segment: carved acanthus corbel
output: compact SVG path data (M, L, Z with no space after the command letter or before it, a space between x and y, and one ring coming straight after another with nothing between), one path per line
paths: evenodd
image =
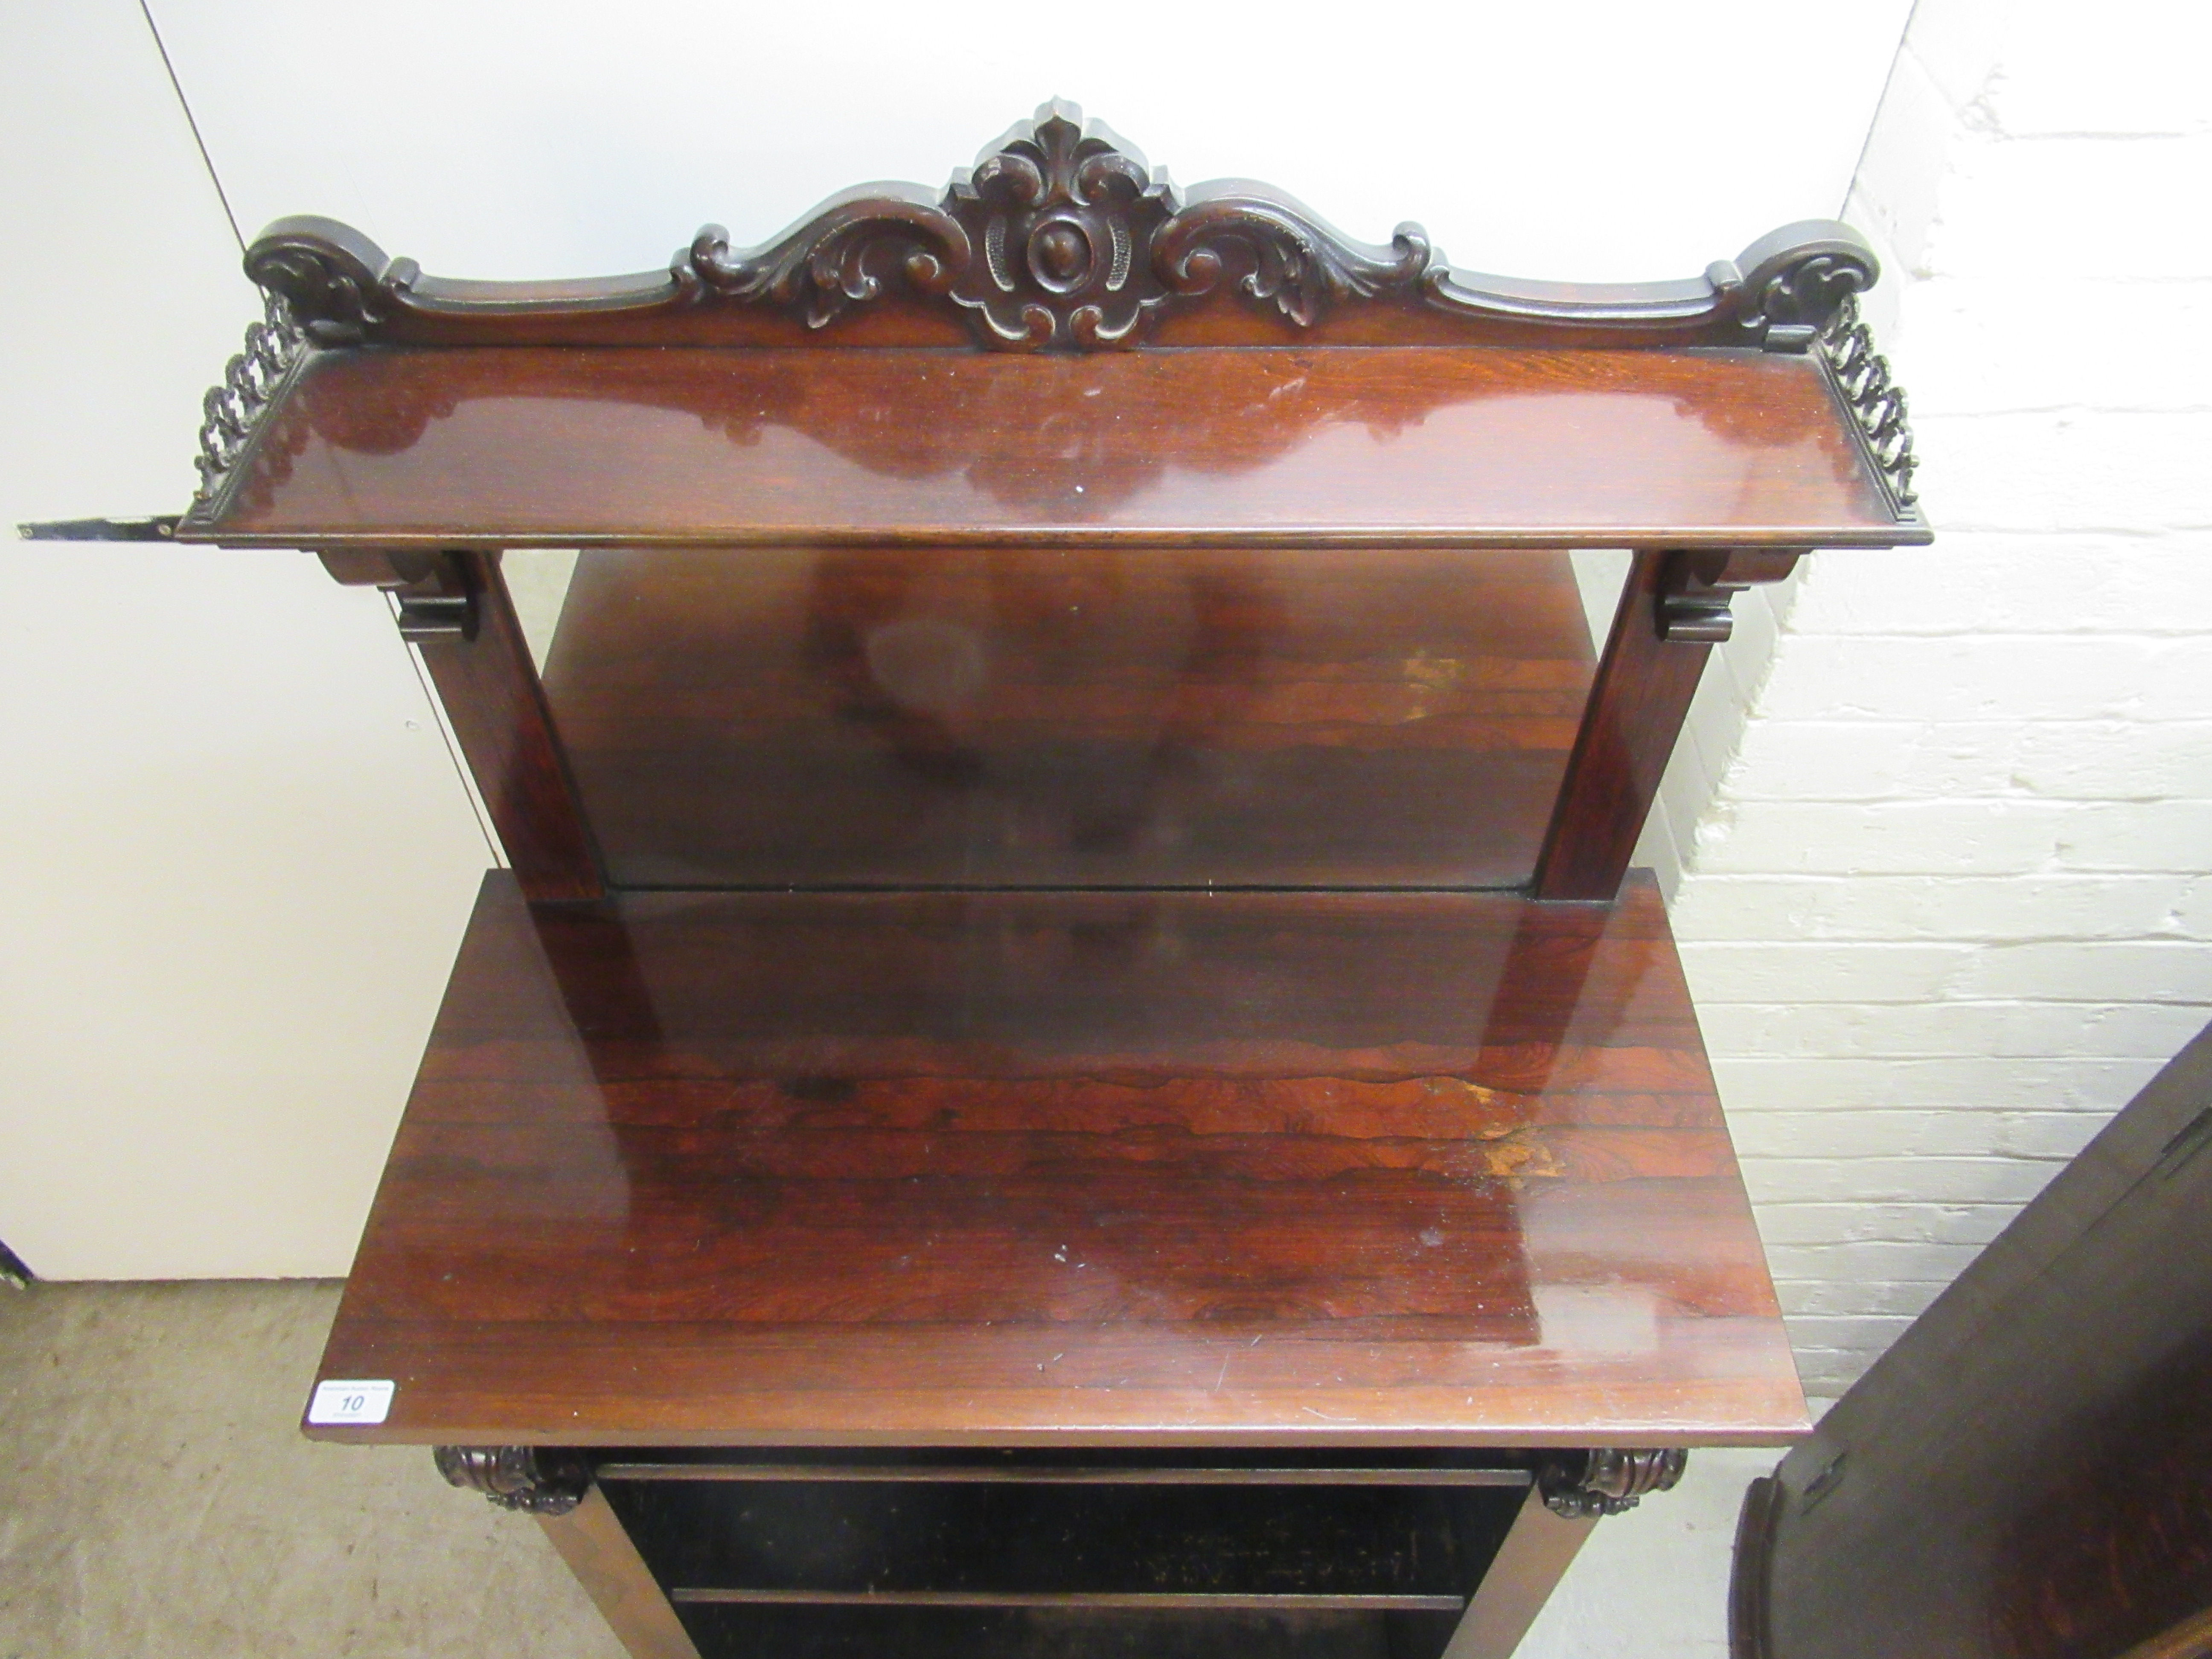
M1538 1485L1547 1507L1568 1519L1589 1519L1619 1514L1635 1507L1644 1495L1671 1489L1680 1480L1686 1464L1686 1452L1680 1448L1662 1449L1601 1449L1559 1454L1547 1458L1538 1468Z
M433 1451L438 1473L452 1486L483 1492L492 1504L505 1509L544 1516L560 1516L574 1509L589 1488L592 1473L583 1459L574 1452L527 1446L483 1447L438 1446Z

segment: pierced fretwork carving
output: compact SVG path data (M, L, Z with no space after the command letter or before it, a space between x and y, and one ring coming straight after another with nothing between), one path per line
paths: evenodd
M574 1510L589 1488L591 1475L587 1465L574 1453L543 1448L515 1446L491 1447L439 1446L433 1449L436 1469L451 1486L480 1492L498 1507L544 1516L559 1516Z
M1820 349L1836 385L1856 416L1871 462L1889 495L1893 508L1901 512L1913 508L1917 498L1911 479L1917 465L1909 426L1905 393L1893 380L1887 360L1875 349L1870 330L1861 319L1856 295L1847 296L1820 337Z
M769 242L735 248L721 226L707 225L665 270L587 283L464 283L430 277L341 223L308 217L279 220L248 250L247 274L279 295L315 345L695 340L718 325L759 341L782 326L819 331L889 295L964 318L978 342L993 349L1082 350L1138 344L1169 314L1229 295L1281 320L1292 337L1324 328L1334 310L1356 302L1391 307L1386 337L1401 341L1745 345L1802 353L1825 335L1851 295L1875 281L1878 265L1866 243L1844 225L1819 220L1785 227L1687 281L1607 286L1513 281L1452 270L1418 224L1401 224L1387 247L1349 240L1287 195L1243 180L1199 185L1184 197L1133 147L1057 100L1010 131L940 192L894 183L842 192ZM734 308L756 314L747 324L709 320Z
M245 450L260 417L301 353L303 340L287 303L277 291L264 295L264 319L247 328L243 351L229 359L222 383L210 390L204 401L204 421L199 434L200 453L196 462L201 479L195 502L210 501L225 483Z
M1538 1483L1545 1502L1553 1512L1571 1519L1589 1519L1619 1514L1635 1507L1644 1495L1671 1489L1680 1479L1687 1461L1685 1449L1613 1449L1560 1454L1547 1458L1538 1468Z

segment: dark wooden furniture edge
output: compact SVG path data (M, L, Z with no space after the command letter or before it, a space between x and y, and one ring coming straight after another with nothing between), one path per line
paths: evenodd
M578 1508L598 1480L706 1481L817 1479L866 1483L1140 1484L1506 1486L1525 1486L1541 1506L1566 1520L1590 1520L1631 1511L1646 1496L1674 1489L1686 1467L1686 1449L1550 1449L1520 1456L1507 1451L1496 1468L1404 1464L1359 1465L1356 1451L1346 1454L1345 1466L1173 1466L1156 1468L1119 1463L1090 1466L968 1464L946 1466L793 1461L770 1464L629 1462L577 1450L530 1445L475 1446L433 1446L434 1464L448 1486L481 1492L495 1507L549 1516L565 1516Z
M1734 1546L1728 1610L1729 1659L1766 1659L1769 1645L1765 1624L1766 1584L1780 1490L1771 1475L1754 1479L1747 1488L1740 1510Z
M1126 1450L1139 1446L1166 1449L1311 1450L1346 1445L1346 1435L1317 1425L1313 1431L1291 1436L1278 1431L1245 1431L1203 1425L1168 1429L1137 1427L1066 1431L986 1426L968 1433L890 1431L875 1436L792 1434L769 1430L737 1433L725 1431L653 1428L593 1436L593 1451L629 1454L661 1449L706 1450L740 1444L802 1455L830 1451L894 1449L942 1450L1073 1449ZM1503 1451L1577 1453L1589 1450L1592 1432L1540 1422L1486 1425L1477 1436L1455 1437L1435 1424L1358 1434L1358 1447L1378 1451L1443 1448L1462 1452ZM1817 1431L1803 1415L1784 1422L1778 1414L1764 1427L1745 1428L1692 1423L1658 1427L1648 1422L1601 1425L1597 1432L1641 1442L1638 1455L1720 1449L1769 1449L1784 1454ZM334 1444L434 1446L436 1443L420 1434L395 1435L362 1426L310 1425L302 1419L300 1431L307 1439ZM439 1434L471 1432L481 1438L500 1430L465 1422L440 1425ZM564 1449L550 1425L527 1446L547 1452Z
M1464 551L1664 550L1726 554L1742 550L1752 538L1741 526L1497 526L1476 531L1336 525L1237 531L1196 529L1165 531L1078 524L862 529L779 525L675 536L640 532L515 533L482 531L255 532L220 527L205 515L179 521L173 540L189 545L414 555L456 551L651 550L658 548L726 550L738 557L752 547L957 549L1085 548L1437 550ZM1934 532L1900 525L1895 532L1843 532L1829 526L1761 526L1757 538L1767 550L1875 550L1928 544ZM23 539L93 539L39 534Z
M2033 1199L1827 1412L1811 1434L1746 1495L1731 1585L1731 1659L1955 1652L1966 1656L2115 1655L2117 1659L2196 1659L2212 1642L2212 1609L2205 1609L2204 1380L2212 1369L2201 1240L2212 1196L2204 1151L2212 1145L2212 1026L2187 1042Z

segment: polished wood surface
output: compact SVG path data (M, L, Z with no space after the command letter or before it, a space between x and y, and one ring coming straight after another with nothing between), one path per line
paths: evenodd
M1782 1441L1802 1429L1802 1400L1656 891L1640 878L1616 907L1539 906L1506 894L624 894L604 906L530 909L497 872L488 878L325 1355L322 1375L398 1382L386 1425L311 1432L337 1439L588 1443L1139 1443L1664 1444Z
M545 676L554 710L616 884L680 887L820 885L1508 886L1528 881L1591 684L1593 653L1580 593L1564 552L759 549L743 558L685 550L586 552L577 564Z
M630 1659L702 1659L678 1616L600 1486L587 1490L575 1508L562 1515L538 1516L540 1527L623 1644Z
M421 638L416 642L524 896L535 902L589 901L605 893L599 852L495 556L465 550L453 555L453 589L468 602L465 627Z
M1924 526L1900 523L1819 360L1765 352L1386 348L1160 350L1088 357L940 351L520 348L319 350L283 387L212 517L184 525L179 538L237 544L430 546L1009 542L1602 546L1886 546L1926 540Z
M635 1655L945 1659L1503 1659L1599 1515L1674 1484L1686 1445L1789 1441L1805 1407L1656 890L1623 869L1731 592L1811 550L1924 544L1903 399L1856 309L1878 268L1864 239L1831 221L1787 225L1692 279L1631 286L1525 283L1451 269L1414 224L1369 245L1248 180L1177 190L1108 130L1054 102L937 191L863 185L752 246L708 225L662 270L595 282L452 282L327 219L280 220L246 251L267 311L204 404L198 494L176 540L302 548L392 592L515 864L484 884L333 1329L321 1375L395 1382L390 1418L318 1437L434 1444L447 1480L536 1515ZM582 549L542 681L500 579L502 549ZM1571 551L1636 555L1604 659L1595 662Z
M1598 673L1557 799L1532 890L1535 898L1555 901L1608 900L1619 890L1709 657L1711 640L1729 637L1725 591L1717 599L1719 627L1669 638L1670 595L1692 584L1680 580L1684 552L1639 550L1621 593ZM1710 556L1738 586L1786 576L1796 556L1788 551L1737 551ZM1698 607L1710 616L1710 597Z
M1532 890L1539 900L1609 900L1619 889L1711 652L1710 645L1662 638L1659 615L1662 580L1671 554L1645 550L1637 555L1620 598L1602 664L1558 794Z
M1735 1653L1742 1659L2118 1659L2124 1654L2200 1654L2212 1583L2212 1029L2185 1048L2006 1229L1845 1395L1747 1502L1735 1586Z
M1442 1659L1510 1659L1597 1523L1595 1519L1560 1516L1547 1509L1540 1492L1530 1492L1521 1503L1512 1527L1487 1569L1463 1619L1455 1628Z

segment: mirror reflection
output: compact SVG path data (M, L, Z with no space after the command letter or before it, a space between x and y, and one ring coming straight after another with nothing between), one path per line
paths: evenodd
M507 555L509 578L613 879L623 887L884 885L1508 887L1531 873L1626 569L1626 556L1545 551L1040 549L1020 548L656 550Z

